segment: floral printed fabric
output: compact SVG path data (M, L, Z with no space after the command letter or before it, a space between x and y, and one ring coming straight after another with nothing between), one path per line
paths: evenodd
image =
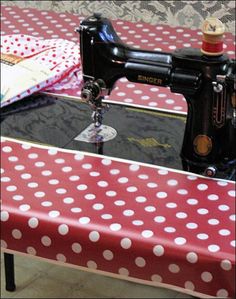
M21 99L37 91L45 90L50 91L54 91L60 89L65 89L77 86L78 87L82 80L79 45L73 42L62 39L40 39L32 36L21 34L10 35L2 36L1 43L1 53L13 55L26 59L31 59L33 62L41 64L51 71L50 76L43 82L38 83L34 86L12 98L9 101L2 103L1 107Z

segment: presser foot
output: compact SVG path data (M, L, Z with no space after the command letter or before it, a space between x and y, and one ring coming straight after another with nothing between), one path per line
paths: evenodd
M95 127L100 127L102 125L103 117L104 113L108 111L109 109L109 105L105 104L102 104L98 106L93 105L92 108L94 111L93 110L92 115L91 117L93 121Z

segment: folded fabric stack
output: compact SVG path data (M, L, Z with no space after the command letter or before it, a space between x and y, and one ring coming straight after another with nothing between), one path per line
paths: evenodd
M62 39L41 39L26 35L21 34L17 35L7 35L2 37L1 42L1 107L5 106L14 102L22 99L36 92L43 91L52 92L56 90L61 90L71 88L79 87L82 81L82 77L80 57L80 50L79 45L73 42Z

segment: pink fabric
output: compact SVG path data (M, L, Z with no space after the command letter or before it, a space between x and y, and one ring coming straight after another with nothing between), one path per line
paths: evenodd
M51 70L50 77L45 81L39 84L10 100L7 104L25 97L37 91L45 90L53 92L59 89L75 88L75 87L79 88L82 80L81 66L80 61L80 50L79 45L73 42L62 39L42 39L22 34L18 34L16 35L7 35L2 37L1 42L1 53L15 55L24 58L33 58L34 61L38 62Z

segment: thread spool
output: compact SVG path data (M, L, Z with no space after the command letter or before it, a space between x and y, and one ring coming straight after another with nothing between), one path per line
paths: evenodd
M223 54L223 35L225 31L225 27L223 23L218 19L214 17L209 17L204 21L202 29L203 35L201 52L206 55L211 56L217 56Z

